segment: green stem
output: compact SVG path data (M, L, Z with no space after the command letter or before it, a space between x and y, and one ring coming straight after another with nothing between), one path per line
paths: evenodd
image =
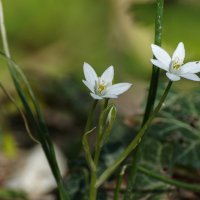
M143 119L142 126L145 124L153 110L153 109L155 102L157 92L159 77L159 68L155 66L152 66L152 72L148 95L147 102ZM134 186L136 176L137 172L137 167L140 159L141 149L142 144L138 146L134 152L132 157L132 161L131 166L129 172L129 176L127 189L124 198L125 200L129 200L131 195L130 195ZM155 44L160 46L161 45L162 37L162 26L163 16L164 4L164 0L156 0L156 4L157 6L156 10L155 27L155 40L154 42Z
M2 1L0 0L0 27L2 38L3 46L4 52L5 50L5 54L8 58L12 58L11 57L9 49L9 46L7 41L7 37L4 21L4 17L3 10Z
M155 66L152 66L152 72L150 84L149 90L145 112L143 120L143 124L146 122L150 115L153 109L156 97L158 85L159 77L159 68ZM162 28L163 14L164 4L164 0L156 0L157 7L156 11L155 28L155 39L154 43L159 46L161 46L162 36Z
M3 92L8 98L16 107L19 112L20 113L25 125L26 130L28 134L32 140L39 144L39 141L36 140L32 134L29 127L28 122L25 115L21 109L18 105L15 100L7 91L4 87L2 83L0 81L0 88L1 88Z
M98 132L96 141L95 150L94 161L95 169L94 167L91 171L91 178L90 187L89 196L89 200L96 200L97 196L97 188L95 187L97 179L97 173L99 160L101 149L101 134L102 134L99 126L98 128ZM109 99L105 99L104 105L103 108L103 112L104 110L108 105L108 103ZM100 127L100 123L99 121L99 125Z
M119 195L121 188L121 186L123 179L124 174L127 167L127 165L124 165L122 168L120 173L118 177L116 187L114 192L114 196L113 200L118 200L119 199Z
M96 200L97 194L97 189L95 187L97 177L96 170L92 170L91 173L90 190L89 188L89 200Z
M98 102L98 100L94 100L94 101L91 108L89 113L88 116L88 117L85 128L85 133L89 131L91 128L93 115L97 104Z
M160 100L153 113L152 113L147 121L140 130L132 141L128 146L112 165L107 169L102 174L97 181L96 186L97 187L99 187L113 172L127 157L136 147L141 141L141 140L144 135L146 131L149 127L152 121L159 111L171 87L172 83L170 80Z
M150 176L165 183L176 186L179 188L181 188L189 190L196 192L200 192L200 185L198 184L191 184L180 181L174 180L172 179L159 174L160 173L154 172L153 172L143 167L138 167L138 170L144 174L148 176Z
M90 150L87 140L87 135L84 135L83 138L83 143L84 141L83 145L85 146L84 148L86 156L86 160L87 160L89 167L90 165L91 174L91 178L89 192L90 199L92 200L92 198L96 199L96 194L94 188L93 190L92 186L95 185L96 179L96 166L92 159L91 152L90 154ZM88 117L85 128L85 134L86 134L90 131L92 123L92 120L95 109L98 102L98 100L94 100L93 104L88 115Z
M3 10L2 1L0 0L0 30L2 38L3 48L8 61L8 66L16 89L21 100L28 115L30 122L31 123L35 125L36 126L32 126L37 130L39 137L39 139L50 166L52 172L57 183L60 196L61 200L69 200L68 194L67 193L64 188L64 186L58 165L56 160L55 153L52 142L51 141L48 134L48 131L39 107L30 87L28 83L26 81L26 86L28 87L35 108L37 114L38 120L36 120L25 95L23 91L19 82L19 78L16 74L15 63L11 60L11 56L7 39L6 28L5 29ZM24 77L23 74L19 74L21 75L23 80Z
M105 99L104 106L104 110L108 105L109 99Z

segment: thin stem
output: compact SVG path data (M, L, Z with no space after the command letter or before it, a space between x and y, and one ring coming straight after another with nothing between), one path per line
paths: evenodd
M86 156L89 158L88 161L88 162L90 166L91 172L91 176L89 192L89 199L91 200L95 200L96 198L96 191L94 187L93 186L95 185L96 179L96 162L93 163L95 164L92 164L93 162L89 148L89 145L86 146L88 146L87 149L88 147L88 152L86 152ZM85 128L85 132L86 134L89 130L90 131L92 124L92 120L95 109L98 102L98 100L94 100L93 104L88 115L88 117ZM87 141L87 138L86 139Z
M142 173L148 176L150 176L156 179L171 185L178 186L176 187L181 188L189 190L196 192L200 192L200 185L198 184L191 184L176 180L174 180L172 179L159 174L160 173L154 172L153 172L143 167L138 167L138 170Z
M4 21L4 14L3 10L2 1L0 0L0 26L1 34L2 38L3 48L7 57L10 58L11 58L11 57L10 53L9 48L6 31Z
M145 124L149 117L152 112L154 106L157 93L158 84L159 78L159 68L152 66L152 72L148 95L147 102L143 119L142 126ZM140 159L141 149L142 149L140 144L134 152L132 158L132 163L129 172L129 176L127 189L124 198L125 200L129 200L131 195L130 195L132 191L135 181L137 172L137 167ZM164 4L164 0L156 0L156 9L155 28L155 40L154 42L155 44L160 46L161 45L162 37L162 28L163 16Z
M85 133L89 131L91 128L93 115L97 104L98 102L98 100L94 100L94 101L91 108L89 113L88 116L88 117L85 128Z
M104 110L108 105L109 99L105 99L104 106Z
M89 200L96 200L97 196L97 188L95 186L97 179L97 173L99 158L101 150L101 142L100 137L101 135L100 128L99 126L98 128L98 132L96 140L95 150L94 161L95 169L94 167L91 171L91 178L90 187L89 196ZM109 99L105 99L103 110L107 107ZM98 125L100 126L100 124Z
M119 198L119 194L121 189L121 185L123 180L124 174L127 167L127 165L124 165L122 168L120 173L118 177L116 187L114 192L114 196L113 200L118 200Z
M28 122L25 115L21 109L18 105L15 100L6 90L1 82L0 83L0 87L5 95L7 96L10 101L14 104L21 115L22 119L23 119L26 130L31 139L37 143L40 144L40 142L36 139L34 137L31 132L29 127Z
M47 129L38 105L33 95L32 98L34 105L37 110L38 124L34 117L33 113L31 110L26 97L19 83L19 76L18 78L16 74L16 70L13 66L13 63L11 59L11 56L7 39L6 30L4 22L4 18L3 11L2 1L0 0L0 30L2 38L3 46L5 54L8 60L8 65L15 87L27 113L29 114L29 119L33 119L29 122L32 123L37 127L33 127L39 132L40 141L50 166L52 172L57 183L60 196L61 200L69 200L68 194L65 190L60 172L56 159L54 150L53 145L49 137ZM32 96L32 92L31 88L29 88L29 93L30 91ZM26 86L30 87L29 84L26 83Z
M96 200L97 194L97 189L95 187L97 177L96 170L92 170L91 173L90 190L89 188L89 200Z
M145 112L143 120L143 124L146 122L150 115L153 109L156 97L158 85L159 77L159 68L155 66L152 66L152 72L150 84L149 90ZM155 39L154 43L157 45L161 46L162 36L162 28L163 16L164 4L164 0L156 0L157 9L156 10L155 27Z
M103 173L99 178L97 181L96 186L97 187L99 187L113 172L127 157L137 146L141 141L142 138L146 132L146 131L149 127L152 121L159 111L162 106L163 103L171 87L172 83L170 80L160 100L153 113L152 113L147 121L140 130L132 141L126 148L123 152L111 166L103 172Z

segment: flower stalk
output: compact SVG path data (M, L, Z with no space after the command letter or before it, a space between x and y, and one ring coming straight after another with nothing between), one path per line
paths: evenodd
M113 200L119 200L119 196L121 188L121 187L123 180L124 175L127 168L127 165L124 165L122 168L118 177L116 187L114 192L114 196Z
M133 85L129 83L123 83L113 84L114 72L114 67L112 66L108 67L99 78L94 69L88 63L84 63L83 68L85 79L83 82L90 91L90 94L95 101L89 114L88 119L86 124L85 133L83 137L82 142L88 164L90 168L91 174L91 178L89 192L89 200L96 200L97 194L97 189L96 185L97 179L98 165L101 149L107 140L111 132L112 127L116 116L116 109L114 105L108 105L109 98L118 98L118 96L127 91ZM104 105L101 113L99 119L97 130L96 142L95 146L94 159L92 156L90 148L87 139L88 134L92 132L94 128L91 130L92 119L94 110L96 106L98 100L104 100Z
M109 99L105 99L104 106L99 118L99 122L98 127L96 141L94 156L94 166L95 167L91 168L91 177L89 193L89 200L96 200L97 196L97 190L96 186L98 167L99 159L102 147L104 143L111 131L112 126L115 119L116 113L115 107L112 106L114 105L108 105L108 103Z
M150 115L153 109L156 97L158 85L159 77L159 68L153 65L152 68L152 72L150 84L148 96L143 120L143 124L146 122ZM156 8L155 27L155 37L154 42L156 45L161 46L162 40L163 19L164 4L164 0L156 0Z
M93 104L88 115L88 117L85 128L85 132L88 132L91 128L92 124L92 120L96 106L97 106L98 100L94 100Z
M145 110L142 123L142 126L146 123L153 110L157 93L158 84L159 80L159 68L153 65L152 67L152 71L149 89ZM130 169L128 173L129 174L128 183L126 191L124 198L124 200L130 200L131 193L134 186L136 176L137 172L137 169L140 157L141 149L141 145L137 147L133 153L132 157L132 161ZM155 36L154 43L160 46L161 46L162 38L163 18L164 4L164 0L156 0L156 8L155 27Z
M113 164L104 171L97 181L96 185L97 189L114 171L128 156L139 144L141 141L143 136L145 135L146 131L149 127L152 121L157 114L161 108L163 103L164 102L171 87L172 83L170 80L158 104L153 112L150 116L146 123L145 123L132 141L126 148L120 156L115 160Z

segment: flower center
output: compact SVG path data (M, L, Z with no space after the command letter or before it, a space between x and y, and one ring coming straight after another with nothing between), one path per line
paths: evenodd
M106 87L107 86L101 84L99 85L98 86L98 91L101 93Z
M172 61L170 69L170 72L174 73L178 73L180 69L180 68L183 64L183 61L181 60L177 57Z
M101 95L103 95L108 85L108 83L107 83L103 80L99 78L99 79L96 86L96 92Z

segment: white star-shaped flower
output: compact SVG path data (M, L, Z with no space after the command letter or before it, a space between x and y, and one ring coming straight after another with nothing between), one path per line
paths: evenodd
M84 73L85 77L86 80L83 80L83 83L88 87L91 92L91 96L95 99L113 98L118 98L118 96L128 90L132 85L133 84L127 83L120 83L112 85L112 83L114 75L114 70L113 66L108 67L103 73L101 76L102 77L98 77L95 71L88 63L84 63L83 68Z
M184 63L185 53L184 44L181 42L180 42L174 52L172 56L172 59L169 55L165 50L158 46L153 44L151 46L153 53L156 59L151 59L152 64L166 71L166 76L172 81L176 81L180 80L181 77L191 80L196 81L200 81L200 78L194 73L196 73L200 72L200 61L189 62L185 64Z

